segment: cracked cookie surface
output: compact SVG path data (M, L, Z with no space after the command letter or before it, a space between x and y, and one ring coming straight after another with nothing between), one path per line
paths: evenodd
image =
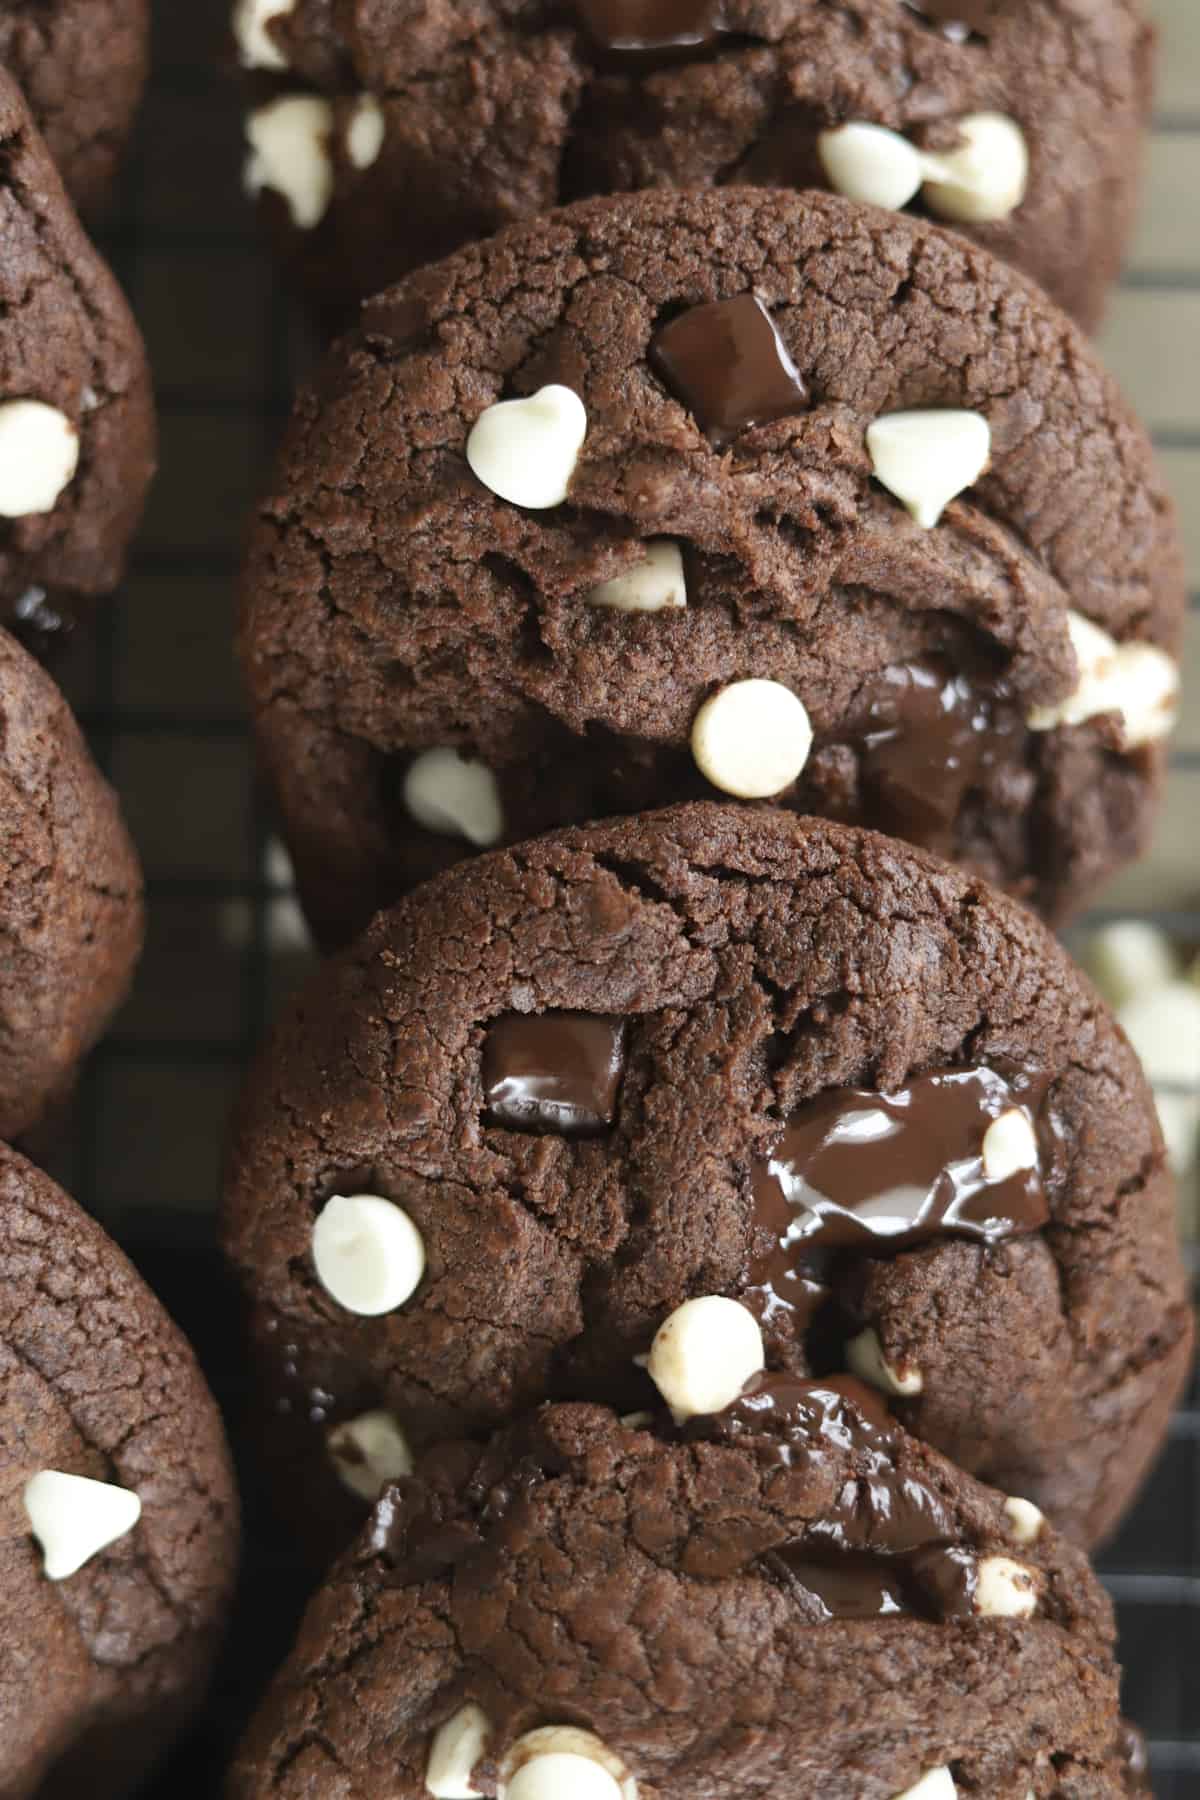
M58 636L121 578L128 544L138 522L154 465L155 431L149 373L142 340L119 286L75 218L51 159L16 85L0 70L0 144L4 151L0 183L0 408L29 401L56 414L74 449L48 494L5 502L0 523L0 621L37 646ZM7 425L0 468L22 467L30 452Z
M64 1800L85 1790L106 1798L126 1793L157 1761L199 1701L225 1622L236 1560L237 1504L220 1419L187 1344L113 1242L45 1176L6 1147L0 1153L0 1588L5 1653L0 1659L0 1790L7 1800ZM48 1580L22 1499L29 1480L45 1469L122 1487L141 1499L138 1523L65 1580Z
M0 62L21 86L73 203L87 213L101 206L109 194L145 82L149 44L149 0L5 0L0 6Z
M924 1774L940 1768L979 1800L1119 1800L1127 1791L1119 1733L1110 1605L1080 1553L1046 1528L1032 1545L1014 1549L1001 1498L899 1431L882 1459L847 1442L857 1427L842 1414L831 1435L793 1436L786 1447L769 1429L726 1434L719 1415L688 1443L657 1427L631 1428L601 1405L550 1405L484 1450L450 1446L385 1495L353 1550L337 1564L311 1604L296 1645L234 1761L229 1800L424 1795L435 1735L469 1705L482 1715L481 1737L456 1771L466 1792L505 1793L529 1731L569 1723L598 1739L624 1794L743 1796L793 1788L839 1800L895 1800ZM866 1521L885 1488L900 1488L926 1506L942 1547L958 1558L1019 1557L1038 1588L1035 1617L849 1617L824 1615L791 1571L826 1556L828 1519L852 1504Z
M330 105L324 148L328 201L317 221L298 229L277 190L263 202L282 251L308 293L326 307L345 307L418 266L517 220L592 194L750 182L795 189L828 185L817 136L848 121L878 124L934 151L956 143L956 121L987 111L1014 119L1028 145L1030 176L1024 198L1008 217L963 227L978 241L1029 273L1082 322L1095 325L1127 240L1136 195L1141 133L1149 105L1152 37L1140 0L998 0L972 6L910 6L903 0L735 0L689 10L716 23L711 40L685 56L607 53L587 31L587 17L679 18L686 8L532 4L528 1L364 0L331 8L328 0L282 0L253 10L266 15L256 52L260 103L277 91L319 96ZM367 162L355 132L364 104L374 107L378 140Z
M961 239L921 222L825 196L730 190L587 202L468 250L376 299L301 396L248 552L241 650L266 768L278 796L306 910L325 942L345 941L381 904L483 842L518 841L554 826L714 794L692 751L699 709L728 683L778 682L804 703L814 736L806 764L779 803L913 836L1059 918L1145 845L1163 767L1162 739L1124 749L1113 712L1054 730L1026 729L1037 709L1061 703L1080 677L1069 629L1073 615L1152 655L1176 653L1185 596L1175 520L1143 433L1077 331L1018 276ZM651 351L664 326L705 305L755 295L806 391L789 415L745 429L720 448L658 372ZM893 804L869 739L881 686L910 665L966 682L994 724L999 749L974 771L922 762L925 723L909 733L918 804ZM497 401L568 387L586 408L586 432L562 504L518 507L486 488L466 459L474 427ZM927 531L874 478L867 433L880 416L917 409L969 413L987 425L990 465ZM494 783L492 819L437 831L405 796L416 758L450 748ZM665 540L681 556L687 602L634 613L594 602L595 593Z
M5 826L0 842L0 1139L10 1140L34 1130L66 1095L76 1068L126 994L143 938L142 874L114 794L97 769L63 697L48 675L5 633L0 630L0 804Z
M322 1552L362 1514L331 1458L330 1430L384 1413L415 1450L461 1431L486 1431L546 1397L597 1398L636 1411L655 1391L637 1363L670 1311L694 1295L726 1295L759 1309L768 1368L823 1373L846 1366L847 1344L867 1329L890 1369L921 1373L920 1388L892 1401L907 1427L983 1479L1035 1502L1080 1541L1094 1541L1116 1523L1156 1449L1188 1363L1192 1326L1173 1218L1173 1190L1151 1098L1130 1047L1068 956L1024 909L922 853L872 834L772 811L699 805L553 836L455 869L379 917L358 944L329 963L283 1015L245 1091L231 1146L222 1232L251 1304L264 1448L280 1505ZM848 1087L895 1094L913 1077L948 1067L1024 1071L1042 1079L1041 1225L978 1241L954 1232L852 1247L822 1271L818 1313L763 1306L758 1259L772 1248L756 1197L757 1172L812 1101ZM332 1197L368 1194L403 1209L423 1245L419 1280L377 1317L337 1301L314 1261L314 1225ZM567 1056L556 1039L548 1070L569 1073L571 1091L541 1089L542 1113L525 1128L511 1107L521 1045L496 1039L497 1022L546 1014L607 1023ZM612 1021L622 1024L617 1085L612 1082Z

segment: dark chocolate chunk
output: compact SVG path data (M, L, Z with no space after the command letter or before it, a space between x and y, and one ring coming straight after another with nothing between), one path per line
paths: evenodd
M715 45L723 31L721 0L576 0L578 13L592 42L607 53L628 54L637 58L664 52L702 50Z
M910 1614L936 1619L971 1616L978 1558L971 1547L954 1542L955 1525L943 1498L931 1485L900 1473L895 1459L903 1436L877 1395L852 1376L807 1380L785 1372L756 1376L743 1395L722 1413L688 1422L683 1435L741 1443L753 1440L757 1454L773 1456L790 1469L823 1456L853 1454L860 1479L845 1487L838 1501L795 1541L773 1549L763 1559L764 1569L803 1589L813 1599L816 1617L860 1618Z
M494 1022L487 1033L483 1054L483 1086L489 1122L516 1130L576 1137L600 1134L613 1123L624 1064L625 1021L566 1011L539 1014L507 1014Z
M982 1143L989 1125L1003 1113L1041 1098L1045 1084L1035 1077L1015 1075L1011 1081L992 1068L940 1070L914 1079L891 1096L860 1089L834 1089L804 1106L787 1123L775 1149L751 1165L755 1236L768 1244L755 1255L750 1270L752 1288L766 1296L769 1310L786 1307L802 1328L821 1298L824 1267L831 1252L900 1250L945 1233L991 1242L1038 1229L1050 1216L1039 1165L989 1182L982 1161Z
M911 1615L912 1611L898 1569L889 1567L888 1560L868 1552L832 1550L822 1554L809 1545L799 1549L774 1552L764 1562L786 1572L788 1577L817 1601L824 1618L864 1618Z
M876 825L938 852L950 845L965 796L999 763L1019 765L1028 740L1025 721L1002 680L976 677L955 669L939 656L889 666L864 689L862 714L856 729L865 802Z
M743 294L731 299L699 305L679 315L654 335L649 348L650 360L670 390L688 407L717 448L722 447L747 428L806 411L810 394L764 304L755 294Z

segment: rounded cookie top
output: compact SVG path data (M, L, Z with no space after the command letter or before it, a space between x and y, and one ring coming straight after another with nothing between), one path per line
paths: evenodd
M236 1561L237 1508L219 1416L185 1341L117 1248L51 1181L9 1149L0 1151L0 1564L0 1622L5 1643L19 1651L0 1660L0 1789L17 1800L40 1793L124 1793L155 1762L196 1701L220 1640Z
M0 190L0 621L32 639L53 636L95 597L111 590L120 578L129 539L139 519L154 460L154 422L149 376L142 340L117 283L79 225L52 161L15 83L0 70L0 135L5 151Z
M713 792L764 796L916 838L1060 915L1145 841L1170 713L1183 587L1175 522L1144 435L1079 334L1013 272L939 228L826 196L731 190L587 202L463 252L372 302L300 401L250 548L241 652L308 910L325 938L342 940L405 887L478 846ZM748 772L739 747L769 739L786 754ZM451 773L422 759L453 752Z
M1007 1503L889 1423L876 1398L844 1379L765 1383L727 1410L676 1431L665 1416L625 1422L600 1405L549 1406L483 1451L451 1445L384 1495L356 1546L330 1574L235 1763L229 1793L238 1800L334 1792L348 1800L386 1790L399 1796L589 1792L634 1800L641 1790L673 1800L699 1788L715 1797L777 1792L782 1778L835 1800L952 1800L953 1795L1123 1795L1110 1606L1082 1556L1046 1528L1016 1534Z
M149 0L41 0L34 6L26 0L6 0L0 7L0 61L22 88L71 199L83 211L93 211L107 199L144 85L149 51Z
M48 675L5 633L0 630L0 809L5 821L0 846L0 1139L13 1139L35 1127L65 1093L77 1063L94 1042L125 995L141 945L143 922L141 871L114 794L99 773L63 697Z
M1165 1155L1150 1096L1130 1047L1068 956L1024 909L919 852L872 834L770 811L699 805L557 835L455 869L379 918L356 946L327 965L283 1016L246 1090L231 1146L223 1236L252 1304L268 1446L283 1504L297 1494L309 1536L336 1536L376 1473L401 1473L412 1447L500 1422L549 1395L643 1407L657 1390L641 1365L667 1315L694 1297L736 1299L759 1320L768 1370L855 1368L887 1392L911 1429L1004 1490L1030 1497L1081 1539L1095 1538L1118 1517L1158 1442L1187 1362L1191 1328Z
M947 218L1037 278L1058 301L1092 324L1118 267L1133 211L1141 129L1148 106L1151 35L1140 0L843 0L836 6L792 0L581 0L557 8L522 0L396 0L331 7L326 0L237 0L232 10L239 55L255 76L248 122L247 187L266 193L273 222L309 293L342 306L490 231L590 194L745 183L796 189L819 186L893 207L912 206ZM397 203L403 206L404 232L394 230Z

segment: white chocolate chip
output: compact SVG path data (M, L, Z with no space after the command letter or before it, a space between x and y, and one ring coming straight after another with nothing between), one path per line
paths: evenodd
M1136 643L1118 644L1107 632L1082 615L1072 611L1067 616L1068 631L1080 673L1074 691L1054 706L1034 708L1027 720L1030 730L1041 731L1075 725L1112 712L1121 715L1123 747L1128 751L1165 736L1173 728L1179 681L1177 668L1172 659L1154 645Z
M1068 634L1078 667L1079 675L1076 687L1065 699L1054 706L1035 709L1029 720L1030 729L1047 730L1059 725L1076 725L1104 710L1114 670L1118 647L1115 640L1099 626L1080 613L1069 609L1066 621Z
M132 1531L140 1519L142 1507L139 1495L120 1486L54 1470L42 1470L27 1481L22 1498L31 1529L43 1551L45 1575L55 1582L72 1576L95 1555Z
M501 498L513 504L535 510L545 510L564 502L587 431L587 415L581 399L570 388L554 384L543 387L530 397L499 402L484 410L471 430L466 447L467 462L479 480Z
M368 1502L374 1502L390 1483L411 1474L414 1466L408 1443L394 1415L384 1410L372 1410L334 1427L327 1434L327 1449L338 1476L348 1489Z
M989 1183L1003 1182L1020 1171L1036 1167L1038 1162L1038 1145L1035 1130L1027 1114L1021 1108L1012 1108L1003 1113L990 1124L983 1138L981 1155L984 1175Z
M638 1431L649 1427L653 1421L653 1416L649 1412L639 1411L620 1416L619 1423L625 1430ZM637 1359L644 1367L648 1358Z
M1169 734L1176 723L1179 686L1178 667L1165 651L1152 644L1133 642L1124 644L1118 650L1114 680L1116 709L1121 712L1123 720L1123 748L1132 750L1156 741Z
M982 223L1006 220L1024 199L1028 183L1029 158L1025 135L1012 119L992 111L967 116L956 123L963 142L951 151L924 155L924 199L939 216L958 222Z
M327 100L311 95L289 95L278 99L247 115L246 134L251 149L244 170L245 187L253 196L266 188L283 196L297 229L312 230L323 218L333 194L333 169L330 148L334 124L333 106Z
M1178 980L1135 996L1118 1009L1117 1016L1141 1062L1152 1088L1171 1164L1176 1173L1186 1173L1195 1159L1200 1128L1200 988L1187 981Z
M628 570L593 589L586 597L590 604L625 612L656 612L664 609L685 607L687 602L685 574L682 555L678 544L668 538L645 542L643 560Z
M438 1800L474 1800L480 1790L471 1783L471 1772L482 1755L490 1729L490 1721L475 1702L467 1702L439 1727L432 1740L425 1778L426 1789Z
M1040 1509L1030 1501L1017 1497L1007 1497L1004 1502L1004 1511L1009 1524L1010 1534L1017 1544L1030 1545L1036 1541L1044 1527L1044 1516Z
M768 798L781 792L799 777L807 762L813 739L812 725L802 701L788 688L774 680L752 679L732 683L705 700L695 716L690 737L693 758L706 779L721 791L745 799Z
M356 103L347 125L345 137L347 155L353 167L361 171L370 167L377 161L385 139L386 123L382 106L374 95L364 92Z
M850 199L898 211L914 198L926 174L920 153L899 133L870 122L851 122L819 134L817 145L824 171L833 188Z
M242 67L281 70L288 67L287 59L277 41L265 28L270 22L294 11L296 0L237 0L233 15L233 27Z
M936 526L946 505L978 479L988 464L992 438L987 420L976 412L954 409L904 411L881 416L868 427L865 438L876 478L900 500L924 530Z
M409 1299L419 1285L425 1269L425 1250L421 1235L404 1209L387 1199L372 1195L332 1196L317 1217L312 1232L312 1257L317 1276L331 1297L346 1310L360 1316L377 1316L397 1309Z
M1095 932L1087 942L1082 961L1103 996L1112 1007L1119 1007L1138 996L1167 985L1179 975L1179 960L1171 943L1161 930L1145 921L1129 919L1116 921Z
M846 1355L849 1368L861 1379L883 1392L900 1397L913 1397L923 1392L923 1374L917 1367L898 1371L885 1359L879 1338L874 1329L868 1327L846 1344Z
M531 1731L517 1740L510 1752L499 1787L500 1800L637 1800L637 1785L619 1757L593 1733L574 1726L552 1725Z
M895 1796L893 1800L956 1800L957 1789L948 1767L940 1766L927 1771L915 1784Z
M63 412L36 400L16 399L0 403L0 517L13 518L50 513L77 471L80 447L79 432Z
M281 955L309 952L312 948L311 935L296 893L295 875L290 856L278 838L269 838L261 860L264 884L270 890L263 907L263 941L270 952ZM224 941L234 948L243 949L255 942L255 906L243 898L231 898L221 906L221 933Z
M1012 119L990 111L966 116L956 124L961 141L953 150L923 153L899 133L874 123L857 120L818 134L818 153L829 183L838 192L854 200L893 210L904 208L921 189L932 210L957 222L990 223L1007 218L1026 197L1030 160L1024 134Z
M974 1602L976 1612L982 1617L1031 1617L1037 1611L1039 1595L1037 1578L1033 1571L1007 1557L995 1555L983 1558L978 1565Z
M738 1302L718 1296L706 1296L686 1301L668 1316L654 1338L646 1365L648 1372L677 1420L719 1412L736 1400L750 1378L765 1367L762 1333L752 1314Z
M480 848L498 843L504 832L504 819L498 784L492 771L483 763L464 759L456 749L438 748L421 753L408 768L403 790L404 803L415 821L430 831L463 838Z

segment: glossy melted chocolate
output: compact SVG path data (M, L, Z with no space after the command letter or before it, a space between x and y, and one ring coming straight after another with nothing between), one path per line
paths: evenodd
M865 811L871 823L934 851L949 851L964 798L999 765L1019 764L1028 735L1019 709L1002 681L963 674L941 658L934 656L890 666L879 674L864 692L861 712L850 732L859 757Z
M699 305L677 316L655 334L649 348L649 359L671 392L688 408L716 447L722 448L748 428L807 411L809 392L763 302L754 294L743 294L731 299Z
M619 1019L573 1012L551 1012L540 1014L511 1014L500 1017L491 1025L484 1044L482 1073L487 1119L492 1124L518 1131L578 1137L602 1134L614 1121L625 1058L625 1022Z
M1048 1084L1044 1077L1006 1076L988 1067L945 1069L916 1077L894 1095L844 1087L821 1095L791 1116L772 1152L751 1164L756 1252L750 1267L750 1288L765 1300L767 1316L785 1308L802 1329L826 1296L825 1278L832 1255L840 1251L889 1252L909 1248L947 1233L989 1243L1038 1230L1050 1216L1039 1165L998 1181L988 1181L982 1161L982 1142L989 1125L1004 1112L1020 1107L1032 1118Z
M699 52L715 46L724 30L720 0L576 0L577 12L592 43L609 57L642 60L684 52Z
M973 1549L956 1542L956 1524L935 1488L898 1469L896 1455L902 1435L875 1392L850 1375L811 1381L784 1372L757 1376L738 1400L719 1414L692 1420L683 1428L686 1438L752 1444L757 1452L792 1468L833 1453L854 1455L856 1479L845 1484L834 1506L810 1525L801 1538L773 1549L763 1559L763 1567L779 1581L804 1592L816 1618L860 1618L904 1615L940 1619L971 1616L978 1562Z

